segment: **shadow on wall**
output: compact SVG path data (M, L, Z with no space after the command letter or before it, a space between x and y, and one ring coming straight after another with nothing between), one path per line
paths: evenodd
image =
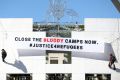
M91 59L100 60L109 61L109 56L111 52L114 56L115 55L111 44L110 43L106 43L103 45L105 45L104 49L104 53L94 52L72 52L72 56L75 57L87 58Z
M118 68L116 68L116 72L120 72L120 69Z
M14 64L6 62L5 63L9 65L13 66L21 70L25 73L27 73L27 69L25 65L24 65L22 61L18 60L17 61L16 59Z
M20 57L23 56L45 56L46 54L45 55L46 51L44 50L32 49L17 49L18 53Z

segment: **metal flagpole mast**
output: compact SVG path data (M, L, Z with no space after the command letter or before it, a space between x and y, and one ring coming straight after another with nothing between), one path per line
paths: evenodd
M48 18L47 16L48 19L51 15L53 18L54 22L56 22L57 30L57 35L59 38L60 34L59 36L60 30L60 21L62 17L63 19L64 15L72 16L70 17L74 18L78 18L77 19L79 18L79 14L75 11L72 9L67 9L66 6L66 1L68 0L49 0L49 7L47 13ZM77 22L76 20L75 22Z
M55 21L57 24L58 29L57 27L58 30L58 35L56 36L59 36L59 27L60 27L59 23L60 19L64 16L65 10L66 9L65 0L49 0L50 4L49 9L50 12L54 18L54 20L57 20Z

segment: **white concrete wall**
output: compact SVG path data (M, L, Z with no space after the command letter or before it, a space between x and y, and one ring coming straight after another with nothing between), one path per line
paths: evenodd
M32 31L33 23L33 22L32 18L0 18L0 28L1 30L0 31L10 32L8 31L12 32L11 31L19 32L24 31L22 32L29 31L27 32L31 31L30 32Z
M107 52L108 54L110 49L111 51L110 45L106 45L107 47L105 53L99 53L76 52L72 52L72 64L46 64L46 63L45 51L37 50L32 50L26 49L28 50L20 49L14 51L14 47L11 47L13 46L9 44L13 44L9 41L8 40L6 45L7 49L8 49L7 51L8 55L6 59L7 63L3 63L0 56L0 67L1 65L0 72L0 80L6 80L6 74L9 73L32 73L33 80L45 80L46 74L47 73L72 73L72 80L85 80L85 74L88 73L103 73L107 74L105 73L111 74L111 80L119 80L120 78L120 66L117 62L116 64L117 70L115 71L108 68L108 57L109 59ZM90 32L84 31L86 32L72 32L72 38L84 37L85 34L88 38L88 36L91 35L89 38L95 38L102 39L104 42L109 43L113 40L115 40L112 38L111 40L111 36L114 36L114 35L111 35L112 33L108 31L107 33L103 32ZM45 37L45 34L40 32L39 32L38 36L42 36ZM29 30L28 31L31 30L31 25L29 26L27 26ZM19 54L15 54L19 52L21 54L17 55ZM1 33L0 36L2 36L2 32L0 32ZM8 32L10 29L11 28L8 28ZM2 45L2 41L0 44L1 45ZM117 34L115 33L115 37ZM7 47L7 45L8 45L10 46ZM32 24L31 22L30 24ZM10 27L9 25L8 27ZM27 28L25 29L27 30ZM18 30L17 28L16 30ZM40 52L40 56L39 54ZM4 24L5 26L5 23ZM11 24L12 26L12 23ZM105 30L106 32L106 29ZM22 34L22 31L21 32Z
M111 52L111 49L113 49L112 50L118 61L116 64L118 69L117 72L117 73L113 71L110 70L106 71L101 70L102 72L97 72L100 73L105 73L103 72L107 73L107 72L110 73L111 73L111 80L115 80L114 79L118 80L119 79L118 75L119 77L120 67L120 46L119 48L120 44L120 18L86 18L85 21L85 31L87 32L91 32L89 33L94 32L95 32L95 35L98 37L104 38L106 43L110 44L105 47L109 47L107 48L105 49L107 50L103 55L105 56L106 55L106 59L108 55L107 54ZM91 64L89 60L88 62L90 63L85 63L88 65L93 67L89 68L91 67L88 68L87 66L86 71L87 69L89 73L94 72L94 73L98 71L92 66L93 63L93 66L95 62L96 62L100 63L96 65L99 65L105 63L102 68L106 68L105 67L105 64L107 69L107 65L108 64L103 61L99 62L100 61L91 62ZM97 33L101 33L101 35L98 35ZM103 57L101 58L105 58L105 57ZM98 59L98 54L97 57ZM109 48L111 47L113 48ZM107 70L105 69L103 69L105 70Z
M85 18L85 22L84 23L85 27L85 31L99 31L104 32L102 31L109 32L116 32L120 31L120 18Z
M100 34L99 36L107 38L107 40L109 40L108 44L109 42L111 44L116 57L119 63L120 63L120 56L119 58L120 54L120 47L119 49L120 43L120 18L86 18L85 21L85 31L88 32L101 32L101 36ZM105 32L105 33L109 32L110 34L111 35L106 35L102 34Z
M10 36L8 36L9 34L7 33L12 32L22 32L20 33L25 32L31 32L32 30L33 23L32 18L0 18L0 37L1 35L0 40L0 44L3 44L1 45L0 45L0 49L5 47L6 44L4 43L6 42L8 37Z

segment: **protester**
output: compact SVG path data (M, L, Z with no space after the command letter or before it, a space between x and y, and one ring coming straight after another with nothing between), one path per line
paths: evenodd
M0 50L2 51L1 55L2 53L2 61L5 62L5 59L7 55L6 51L4 49Z
M116 60L115 56L112 55L114 54L110 54L109 61L108 67L109 66L111 69L113 65L113 69L116 70L115 64L114 63Z

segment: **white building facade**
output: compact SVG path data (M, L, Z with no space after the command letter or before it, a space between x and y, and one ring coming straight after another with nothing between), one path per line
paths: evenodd
M27 40L25 44L24 45L22 40L23 39L19 40L21 46L18 49L19 45L20 44L14 44L13 36L19 37L20 34L22 38L25 36L32 37L46 37L46 32L33 32L32 30L33 26L33 22L31 18L9 18L3 19L5 18L1 19L0 20L0 34L1 38L0 45L0 49L5 49L7 53L6 62L7 63L2 62L2 58L0 56L0 66L1 64L0 73L0 79L3 80L10 80L6 77L8 77L12 74L29 74L32 78L29 79L36 80L46 80L46 74L59 73L72 74L71 80L90 80L86 78L87 73L88 74L92 74L95 76L99 74L103 76L105 75L103 74L109 74L111 80L119 80L120 78L120 59L119 61L120 49L119 45L120 43L120 19L115 18L111 19L98 18L86 18L85 21L85 31L79 31L81 32L76 31L72 31L71 34L71 38L76 39L94 40L102 42L97 44L92 47L90 44L85 47L86 51L71 51L72 56L71 59L71 64L62 64L62 62L58 62L61 64L46 64L46 50L42 50L37 48L30 49L32 48L25 48L28 43ZM108 67L109 59L109 54L112 53L116 56L117 60L117 62L115 63L117 70L113 70ZM53 59L58 58L56 59L60 58L59 61L63 61L63 53L59 55L54 55L52 58L51 56L56 53L54 53L49 55L49 57ZM28 80L25 78L21 79L19 80ZM98 80L96 79L91 79L94 80Z

